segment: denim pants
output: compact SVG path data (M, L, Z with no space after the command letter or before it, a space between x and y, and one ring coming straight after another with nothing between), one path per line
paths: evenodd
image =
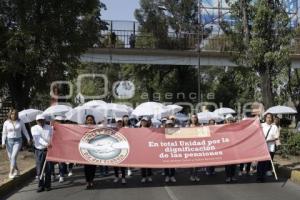
M17 168L17 162L16 164L18 154L21 148L22 144L22 139L21 137L19 138L7 138L6 143L6 147L8 155L10 162L10 168Z

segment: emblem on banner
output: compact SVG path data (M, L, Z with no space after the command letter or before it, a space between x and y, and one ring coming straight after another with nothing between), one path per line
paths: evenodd
M84 134L80 141L79 146L79 150L82 157L86 160L92 164L107 165L113 165L121 163L129 154L129 144L126 138L120 133L112 129L104 128L99 129L95 129Z

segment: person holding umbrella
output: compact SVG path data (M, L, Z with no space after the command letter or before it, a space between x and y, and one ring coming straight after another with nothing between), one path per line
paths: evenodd
M41 192L45 190L45 188L47 192L51 190L51 163L47 161L46 162L47 148L51 147L52 127L49 125L45 124L45 117L41 114L36 116L36 120L37 124L31 128L31 132L33 137L35 149L35 153L36 165L37 172L39 179L38 188L37 192ZM42 173L45 173L45 174L44 178ZM43 171L43 166L44 168L44 172Z
M22 133L24 134L28 142L28 145L31 145L31 142L30 137L24 124L18 117L18 111L15 109L11 109L8 114L8 119L4 122L3 126L2 135L2 148L6 148L8 154L9 162L10 160L10 165L9 178L12 179L16 177L16 176L20 174L17 164L17 157L22 145Z

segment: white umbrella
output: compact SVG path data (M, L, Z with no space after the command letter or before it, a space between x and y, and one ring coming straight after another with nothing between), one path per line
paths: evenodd
M190 118L186 115L182 113L176 113L175 118L176 116L176 120L181 121L188 121L189 119Z
M113 118L124 117L122 116L127 115L129 116L131 114L132 110L133 109L128 106L119 104L111 103L107 103L109 104L104 104L97 107L95 107L95 109L100 110L104 115L105 116L109 118Z
M52 106L51 106L44 111L43 114L44 115L56 116L58 115L63 116L63 115L73 109L72 108L72 107L65 105L54 105Z
M297 112L297 111L290 107L284 106L273 106L275 107L270 107L264 114L268 113L277 114L296 114Z
M95 119L96 123L98 123L104 120L104 113L100 110L98 109L81 106L79 106L71 110L67 113L66 114L66 118L67 120L75 122L79 124L84 124L86 119L86 116L89 115L93 115Z
M25 109L27 110L23 110L19 112L19 117L22 121L24 123L28 123L34 121L35 121L37 115L42 113L42 111L41 110L33 109Z
M132 115L139 116L156 116L156 118L160 118L168 116L172 114L170 110L165 106L160 103L154 102L146 102L144 103L143 103L138 106L133 110Z
M83 104L82 106L89 107L95 107L99 106L106 105L106 102L105 102L101 100L92 100L90 101L89 101Z
M208 123L209 120L215 120L217 122L223 121L224 119L223 117L213 112L199 112L201 113L197 113L197 116L200 123Z
M158 119L154 118L152 118L151 121L152 125L157 128L160 127L161 123L162 124Z
M178 105L167 105L167 107L166 105L167 109L169 109L172 114L174 114L179 112L184 108Z
M236 112L236 111L230 108L223 107L218 109L217 109L213 112L219 115L220 115L235 114Z

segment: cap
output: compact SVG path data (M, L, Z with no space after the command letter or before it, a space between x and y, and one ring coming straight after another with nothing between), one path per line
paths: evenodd
M173 121L172 120L168 120L167 119L166 124L173 124Z
M161 121L167 121L169 119L165 118L162 118Z
M176 116L172 115L168 117L170 118L168 119L176 119Z
M36 120L45 120L45 117L41 114L40 114L36 116Z
M54 120L61 121L65 120L65 117L61 116L56 116L54 119Z
M232 114L227 114L225 117L226 121L227 120L233 119L233 118Z
M149 121L148 117L142 117L141 121L145 120L143 121Z
M116 122L121 121L123 121L123 119L121 118L116 118L115 120Z

